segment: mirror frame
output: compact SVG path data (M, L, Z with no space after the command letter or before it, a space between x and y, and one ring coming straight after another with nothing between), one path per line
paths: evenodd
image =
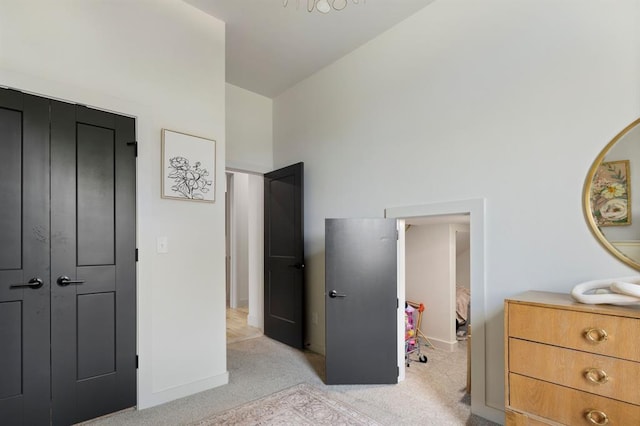
M583 189L583 213L591 232L605 249L624 263L637 270L640 270L640 263L631 259L618 250L612 243L607 240L595 221L591 212L590 192L593 179L598 167L603 161L605 157L618 141L634 128L640 125L640 117L627 126L621 131L603 148L594 161L586 177Z

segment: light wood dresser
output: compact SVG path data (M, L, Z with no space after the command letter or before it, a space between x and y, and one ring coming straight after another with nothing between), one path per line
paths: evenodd
M640 426L640 306L624 307L609 305L586 305L574 302L569 294L531 291L505 300L505 420L507 426L542 425L583 425Z

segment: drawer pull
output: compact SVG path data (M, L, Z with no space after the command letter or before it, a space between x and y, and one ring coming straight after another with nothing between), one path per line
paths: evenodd
M602 426L608 424L609 420L607 414L602 411L598 410L591 410L586 413L585 417L586 417L588 421L595 425Z
M604 370L595 368L586 369L584 374L587 380L595 384L605 384L609 379L608 374Z
M593 343L600 343L606 341L608 338L608 334L605 329L599 328L590 328L585 331L584 335L587 340Z

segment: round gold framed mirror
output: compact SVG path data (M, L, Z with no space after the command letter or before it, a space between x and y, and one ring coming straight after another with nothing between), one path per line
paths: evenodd
M593 163L586 178L583 193L583 207L586 220L593 234L604 247L623 262L640 271L640 117L626 127L611 140L600 153Z

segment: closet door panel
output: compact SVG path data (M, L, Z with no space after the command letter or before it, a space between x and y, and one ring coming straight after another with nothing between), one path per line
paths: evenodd
M49 100L2 88L0 92L0 156L4 164L0 168L0 265L0 416L4 424L48 424L50 392L50 360L49 343L50 339L49 270L49 116Z
M5 108L0 108L0 156L3 164L0 168L0 190L3 205L0 211L0 253L0 269L4 270L11 269L21 269L22 263L22 178L22 112Z
M0 342L4 342L0 349L0 364L4 373L0 382L0 400L16 396L22 394L22 382L21 378L22 366L22 340L21 319L23 315L21 301L0 302L0 325Z
M77 266L102 265L114 265L115 247L115 222L114 218L115 200L115 183L114 179L115 169L114 153L115 130L82 123L77 123L77 202Z
M68 277L67 281L54 285L52 292L52 354L53 424L76 423L132 406L136 404L135 339L135 162L134 147L127 144L135 138L133 119L84 107L55 102L52 106L52 232L57 236L52 245L52 268L54 277Z

